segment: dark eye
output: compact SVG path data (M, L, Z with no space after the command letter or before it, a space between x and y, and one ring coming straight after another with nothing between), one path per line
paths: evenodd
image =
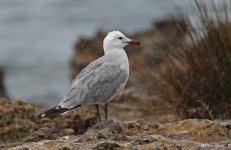
M120 40L121 40L124 38L122 37L117 38Z

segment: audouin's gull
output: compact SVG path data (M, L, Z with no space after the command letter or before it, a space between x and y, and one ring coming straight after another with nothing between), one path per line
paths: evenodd
M103 56L92 62L85 68L80 72L72 82L70 90L58 105L43 113L38 116L39 118L43 118L47 117L51 118L56 116L59 114L63 114L75 108L79 107L83 105L90 105L95 104L98 116L101 122L99 111L99 104L105 103L104 109L105 113L105 119L107 119L107 103L113 99L117 94L120 90L124 88L127 82L129 74L129 64L127 54L123 48L129 44L140 45L140 42L136 40L127 38L125 35L118 31L113 31L108 33L103 42L104 56Z

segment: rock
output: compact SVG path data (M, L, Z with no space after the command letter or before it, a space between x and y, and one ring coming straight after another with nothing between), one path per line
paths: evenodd
M75 133L74 129L70 128L65 128L67 129L63 129L63 132L67 135L71 135Z
M4 144L5 142L8 146L12 146L20 144L31 141L36 141L48 139L56 139L68 135L75 135L84 133L87 129L89 127L95 124L97 120L95 112L93 112L87 108L82 108L76 109L67 114L63 116L59 116L53 119L48 119L36 120L36 116L45 110L20 101L9 99L0 98L0 149L7 146Z
M225 125L222 125L222 121L219 123L215 121L190 119L171 123L161 124L153 122L145 121L133 121L115 122L111 120L105 120L96 124L90 128L89 128L87 132L82 135L73 136L67 139L48 140L36 142L27 143L10 149L10 150L33 149L68 149L91 150L89 149L100 150L108 149L117 150L142 150L177 149L205 149L203 150L212 149L231 149L231 141L228 135L228 130ZM117 139L118 135L125 137L121 139ZM172 134L176 135L178 136L169 136Z
M91 149L96 150L103 150L107 149L118 150L123 149L121 148L126 149L117 143L112 141L102 141L104 142L99 142L96 146Z

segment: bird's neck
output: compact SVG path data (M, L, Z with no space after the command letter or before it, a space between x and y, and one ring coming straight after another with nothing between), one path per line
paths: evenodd
M110 59L111 60L116 63L125 65L128 69L129 71L129 66L128 57L124 49L113 49L110 51L106 51L104 54L105 57Z
M121 55L127 56L127 55L124 49L119 48L116 48L112 49L104 49L104 55L120 55L123 56Z

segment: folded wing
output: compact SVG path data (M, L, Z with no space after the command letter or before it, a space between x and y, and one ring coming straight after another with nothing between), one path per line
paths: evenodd
M70 109L75 107L79 105L88 105L92 104L105 103L113 98L118 92L118 91L124 87L127 81L128 77L128 72L122 68L121 69L121 65L117 64L112 64L104 62L96 61L87 66L86 68L82 70L78 76L73 80L70 91L68 93L61 102L58 106L61 106L62 108L66 108Z

